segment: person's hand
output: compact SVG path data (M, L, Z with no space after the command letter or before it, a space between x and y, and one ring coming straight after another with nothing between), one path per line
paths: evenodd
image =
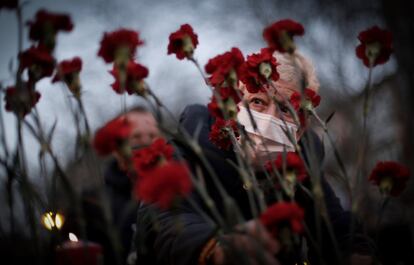
M217 245L213 253L212 260L215 265L234 264L240 264L236 260L249 259L249 264L255 264L278 265L275 255L280 250L280 245L278 241L274 239L260 221L256 220L251 220L242 225L238 226L236 229L237 232L225 235L220 240L221 244Z

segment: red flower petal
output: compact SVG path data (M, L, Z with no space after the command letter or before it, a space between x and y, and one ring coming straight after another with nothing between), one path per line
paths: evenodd
M205 67L206 72L211 75L209 78L209 80L212 86L217 87L221 86L225 81L229 78L232 71L236 74L234 82L238 85L238 75L239 77L241 67L244 61L243 53L237 48L232 48L230 52L226 52L215 57L209 60Z
M198 43L198 37L194 32L192 27L188 24L183 24L178 31L174 32L175 33L170 34L169 39L168 50L168 54L176 54L176 57L181 60L187 57L192 54L194 49L197 47ZM190 38L192 46L193 47L185 47L185 38ZM185 50L188 49L188 51Z
M376 45L375 49L379 49L376 57L373 63L373 67L379 64L383 64L388 61L391 54L393 50L392 45L392 34L390 31L381 29L377 26L372 27L359 33L358 38L361 42L356 48L356 53L357 57L361 59L365 66L369 67L370 65L369 59L367 55L369 51L371 45Z
M303 181L308 177L304 163L298 154L294 152L288 152L286 153L285 162L285 166L284 163L283 158L283 154L279 154L275 161L268 161L265 166L266 170L272 173L273 169L271 162L272 163L273 163L274 168L280 172L282 175L283 173L283 166L287 167L285 168L287 172L292 171L296 174L297 181L301 182Z
M23 117L28 114L31 110L37 103L41 97L40 93L28 87L27 84L23 83L21 88L19 89L13 86L6 88L6 91L4 99L6 103L5 106L6 111L14 112L19 116Z
M40 41L41 44L48 46L47 42L54 41L54 35L59 31L68 31L66 32L72 31L73 27L73 23L69 15L66 14L49 12L42 9L37 12L34 21L30 21L27 23L30 27L29 34L30 39L36 41ZM53 43L52 47L55 45Z
M135 31L121 28L121 29L109 33L105 33L101 41L101 45L97 55L104 59L106 63L110 63L114 61L116 52L118 48L123 47L127 47L129 50L129 59L132 59L135 55L137 47L143 44L143 42L139 37L139 33Z
M121 86L119 78L119 74L118 69L114 66L113 70L110 73L114 76L115 80L115 82L111 85L113 89L116 93L121 94L126 91L126 92L131 95L138 91L136 91L136 84L137 82L141 82L144 78L148 77L149 73L148 68L138 63L132 62L134 61L129 61L127 65L127 74L125 91L121 91Z
M290 100L291 105L297 110L302 109L306 102L304 101L309 101L314 109L315 108L320 105L321 98L315 91L309 88L306 88L304 92L305 97L302 97L301 93L296 91L291 95Z
M68 76L73 74L74 73L79 73L82 69L82 61L79 57L75 57L71 60L65 60L59 63L58 67L57 68L57 72L53 78L52 81L54 83L61 80L62 76L64 79Z
M236 138L240 136L239 135L236 121L234 120L225 120L218 118L215 122L211 127L211 130L209 136L209 140L219 148L224 150L228 150L232 145L231 136L231 130L233 131Z
M392 181L389 193L393 196L399 196L405 188L407 182L410 176L410 172L408 168L401 164L397 162L393 161L381 161L376 164L369 177L369 180L376 185L380 186L382 181L386 180L387 178Z
M36 47L32 46L32 47L22 52L19 57L20 61L20 66L22 70L29 68L29 76L34 82L44 77L52 76L54 70L55 64L55 60L50 54L48 50L43 46L38 46Z
M303 232L303 227L302 223L304 216L304 210L300 206L293 202L278 202L269 207L265 212L261 214L260 219L264 226L268 228L270 231L277 232L278 227L282 224L286 223L286 222L290 224L290 228L293 233L299 234Z
M232 114L230 112L234 111L238 112L238 108L237 104L242 100L239 96L239 95L235 89L231 87L218 87L220 88L216 88L216 90L221 98L222 102L223 102L223 106L221 108L219 105L215 95L213 93L213 95L209 104L208 105L208 109L210 113L214 117L224 119L223 110L227 112L228 114Z
M297 35L300 36L304 34L304 30L303 26L299 23L293 20L289 19L285 19L276 22L265 28L263 32L263 36L266 41L270 49L276 50L282 53L287 52L292 52L287 50L286 49L286 44L283 42L286 41L285 37L289 37L291 39L288 41L293 41L293 36Z
M127 140L131 132L132 127L126 118L120 117L114 119L110 121L97 131L94 138L93 145L98 154L103 155L107 155L117 150L123 142Z
M154 203L164 210L170 208L174 200L178 197L183 197L188 195L192 189L192 185L189 170L185 163L173 161L170 161L160 166L156 167L152 170L148 171L138 179L135 191L137 197L147 203Z
M167 143L165 139L161 138L157 138L150 146L134 151L133 155L133 159L136 171L140 174L144 174L145 172L153 169L158 166L162 160L167 161L171 160L173 156L174 150L173 146Z
M268 48L264 48L258 53L247 56L247 60L243 65L241 70L240 79L246 86L249 93L256 93L260 91L263 91L269 80L276 81L280 78L276 68L278 64L275 57L273 55L273 51ZM261 64L267 64L270 68L271 73L269 77L265 77L261 70Z

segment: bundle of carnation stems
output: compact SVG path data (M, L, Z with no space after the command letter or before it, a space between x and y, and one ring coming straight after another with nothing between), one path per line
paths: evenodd
M60 83L72 115L76 130L75 141L75 161L79 160L92 149L96 152L89 156L87 163L91 174L102 180L95 154L105 156L116 153L127 165L129 175L134 184L133 190L139 204L152 204L154 228L158 223L156 211L172 211L181 204L189 204L207 223L216 228L216 240L231 251L232 243L225 240L225 235L235 233L246 234L243 225L245 221L238 204L230 195L220 181L224 176L218 176L198 140L202 124L198 126L194 134L190 135L180 124L173 113L167 108L145 80L148 75L148 69L134 60L137 50L143 43L137 31L123 28L103 35L98 56L113 67L111 73L116 80L112 87L119 96L122 109L127 112L126 97L139 97L144 99L151 108L165 139L158 139L150 146L135 150L127 143L131 125L125 115L117 118L100 128L93 137L83 102L83 90L80 77L83 62L79 57L59 62L53 56L60 30L68 32L74 28L69 15L40 10L28 24L31 49L23 50L23 29L22 6L18 4L9 10L16 13L18 24L18 64L14 84L1 89L6 104L5 109L15 114L17 139L15 146L10 146L11 141L7 138L2 105L0 113L0 124L2 147L0 161L6 180L11 235L17 233L15 207L15 198L20 196L24 206L24 215L29 225L30 237L39 254L49 237L65 238L56 227L45 235L41 230L41 215L48 211L55 213L61 212L58 201L65 200L75 209L79 219L81 238L86 238L80 195L73 186L61 162L53 149L52 142L58 118L49 129L44 127L36 105L41 95L36 89L39 81L53 76L52 82ZM237 120L238 105L245 107L256 134L265 140L254 119L248 103L243 97L243 90L265 92L278 108L285 107L298 128L309 128L311 120L322 128L339 166L341 181L346 184L351 200L351 210L356 211L357 207L350 183L352 178L362 178L367 140L366 122L368 114L372 71L375 66L386 62L390 52L389 43L383 40L389 32L374 27L360 34L361 45L357 47L357 54L368 68L369 77L365 89L365 97L363 113L364 129L358 149L357 173L349 175L327 125L333 114L323 121L314 110L319 105L320 97L310 88L304 86L289 98L282 97L275 83L279 77L276 60L272 53L277 52L293 57L297 56L294 37L305 34L301 24L286 18L270 25L263 31L267 46L258 53L248 56L246 60L238 47L210 59L203 70L195 56L198 38L192 27L186 23L170 35L168 53L187 63L192 63L212 95L208 108L215 121L211 128L209 140L221 150L234 150L236 161L227 160L228 165L237 171L247 195L252 218L259 220L283 246L281 251L296 253L301 247L301 238L306 236L310 244L314 244L320 255L322 221L327 224L328 233L334 243L335 255L341 255L326 207L321 181L323 169L316 153L314 139L310 137L302 137L300 146L293 131L282 129L295 149L294 153L285 150L276 156L267 150L268 163L259 165L267 181L272 186L275 201L270 204L266 201L250 151L256 146L245 129ZM385 163L392 163L398 170L388 170L387 183L372 173L370 179L379 186L383 195L382 212L391 195L396 196L400 193L393 189L398 178L405 181L408 176L404 166L392 161L386 161L372 172L381 170ZM25 127L39 143L40 149L38 156L41 176L44 181L44 192L38 192L28 164L23 133ZM310 234L304 222L304 210L295 201L295 193L298 188L315 202L316 236ZM205 185L207 176L211 180L223 203L224 212L219 211ZM191 170L184 158L180 157L180 147L189 150L196 158ZM115 250L121 249L110 223L110 217L106 214L108 234ZM356 216L352 214L349 233L352 238ZM104 185L102 181L95 187L104 199ZM365 41L364 36L370 33L379 39ZM194 192L202 199L202 206L193 199ZM301 182L308 178L312 184L310 189ZM108 210L106 201L102 199L99 207ZM278 116L288 129L284 115ZM261 61L251 68L253 59ZM176 229L181 229L179 215ZM63 188L63 193L58 192L59 187Z

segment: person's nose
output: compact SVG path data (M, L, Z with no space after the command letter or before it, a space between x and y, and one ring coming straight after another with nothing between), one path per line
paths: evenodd
M265 114L272 115L270 116L278 117L278 109L275 103L276 102L271 101L268 106L265 112Z
M145 135L145 134L141 137L141 141L140 141L142 145L147 145L151 144L151 140L149 136L150 135Z

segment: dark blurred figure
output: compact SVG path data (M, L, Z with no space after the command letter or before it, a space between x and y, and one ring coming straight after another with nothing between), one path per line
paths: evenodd
M107 193L109 197L113 222L119 234L122 246L122 261L124 264L129 251L132 237L134 233L133 226L136 222L136 217L138 206L136 201L131 195L133 185L130 178L126 175L126 168L125 164L120 157L114 154L114 156L108 164L104 174ZM133 127L129 140L130 145L135 149L151 144L154 139L160 135L155 118L152 114L142 107L136 107L127 112L125 115Z

